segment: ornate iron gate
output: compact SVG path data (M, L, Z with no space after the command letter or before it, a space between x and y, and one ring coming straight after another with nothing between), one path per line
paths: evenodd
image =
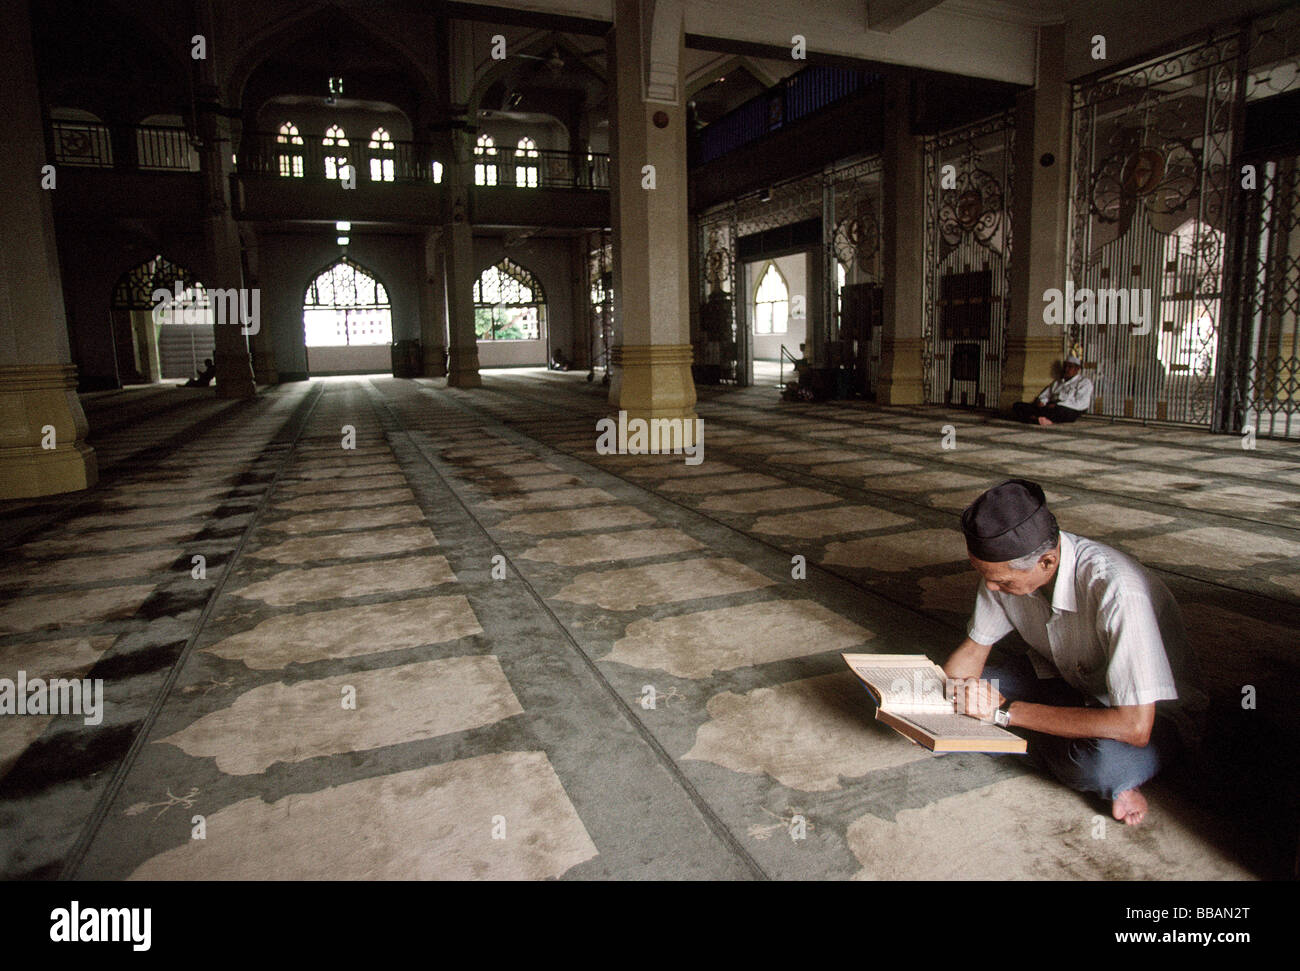
M1010 203L1014 130L1010 111L968 126L927 139L925 150L925 236L924 241L925 293L923 389L926 402L984 407L998 402L1004 360L1012 235Z
M1257 189L1246 194L1239 223L1242 242L1241 274L1237 278L1237 313L1233 315L1239 328L1228 354L1230 377L1226 391L1225 412L1219 431L1251 430L1261 436L1300 437L1300 155L1254 161Z
M1073 157L1068 285L1062 294L1063 351L1078 350L1096 388L1092 412L1102 415L1209 425L1213 417L1219 342L1224 320L1224 279L1232 159L1240 112L1239 39L1236 33L1075 88L1073 106Z

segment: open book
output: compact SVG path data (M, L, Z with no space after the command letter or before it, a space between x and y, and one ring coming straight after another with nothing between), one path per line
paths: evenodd
M913 741L935 752L979 752L1024 753L1027 747L1023 738L998 726L955 712L953 702L946 692L947 679L941 667L922 655L867 654L843 653L843 657L850 668L862 681L877 701L876 718Z

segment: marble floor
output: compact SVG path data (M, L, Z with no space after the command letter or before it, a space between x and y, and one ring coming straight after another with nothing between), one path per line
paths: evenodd
M771 388L700 390L706 457L597 455L595 421L609 411L601 390L578 374L491 371L473 392L383 377L321 380L266 389L254 402L218 402L208 390L148 387L85 397L103 481L88 493L0 505L0 674L103 680L103 721L46 714L0 717L0 874L7 878L158 879L846 879L1242 879L1287 877L1296 865L1300 726L1300 445L1262 440L1249 452L1233 437L1097 421L1037 430L962 411L780 402ZM1041 481L1063 527L1129 551L1161 575L1180 600L1212 703L1212 730L1198 759L1150 784L1151 821L1136 831L1113 823L1104 804L1057 786L1011 756L931 755L876 723L840 651L927 653L940 660L960 640L975 588L955 516L978 492L1011 474Z

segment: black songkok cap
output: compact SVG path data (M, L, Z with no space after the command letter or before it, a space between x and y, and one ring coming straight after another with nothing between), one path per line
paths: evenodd
M1043 490L1034 482L1012 478L984 492L962 514L961 523L970 554L981 561L997 563L1013 560L1033 552L1051 539L1052 516L1047 507Z

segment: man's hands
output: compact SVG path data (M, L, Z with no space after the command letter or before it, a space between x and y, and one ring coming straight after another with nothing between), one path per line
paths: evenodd
M950 682L955 712L984 721L991 721L996 711L1005 700L994 683L976 678L956 679Z

